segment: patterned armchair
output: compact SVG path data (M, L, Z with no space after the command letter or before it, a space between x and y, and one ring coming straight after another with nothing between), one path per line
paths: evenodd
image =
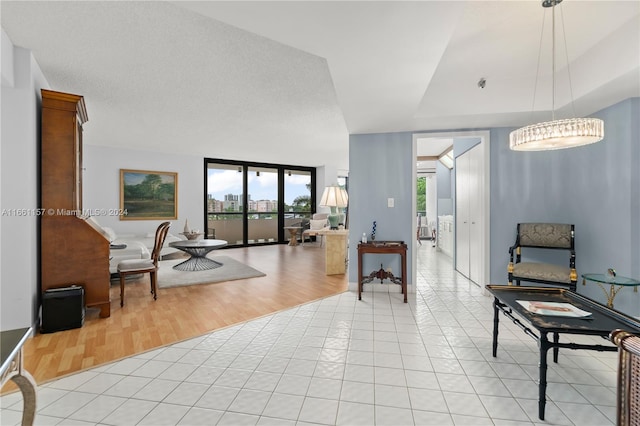
M510 260L508 267L508 277L510 285L520 285L521 281L533 282L563 287L567 287L572 291L576 291L577 276L575 265L575 255L574 224L534 223L519 223L517 227L517 237L513 246L509 248ZM535 262L522 262L522 248L563 250L568 252L568 267L553 263Z

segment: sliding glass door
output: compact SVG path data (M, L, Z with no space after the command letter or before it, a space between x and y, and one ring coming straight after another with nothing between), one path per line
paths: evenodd
M247 221L248 231L248 239L247 244L251 245L255 244L278 241L278 218L279 214L278 201L278 170L273 168L257 167L250 166L247 173L248 197Z
M284 203L285 215L284 213L285 226L292 226L305 220L310 219L312 212L312 200L311 181L312 179L311 172L302 170L286 170L284 178Z
M240 162L225 160L205 159L205 185L207 238L225 239L230 246L270 244L288 241L288 232L286 236L283 227L302 225L311 218L314 211L315 199L315 169L295 166Z
M210 163L207 167L206 181L205 185L206 191L206 223L207 227L206 238L227 240L229 245L243 244L244 235L243 226L243 221L245 213L244 204L244 174L242 166L218 163Z

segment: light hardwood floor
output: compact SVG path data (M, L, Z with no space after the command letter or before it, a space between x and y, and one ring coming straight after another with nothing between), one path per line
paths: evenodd
M111 283L111 317L100 319L97 310L87 310L84 327L48 334L38 334L26 343L24 353L25 367L40 384L59 377L203 334L213 330L269 314L304 303L337 294L347 290L348 284L347 274L326 276L324 248L313 244L302 246L275 245L221 250L219 254L234 258L265 273L265 277L252 278L219 283L158 290L158 298L155 302L149 292L149 274L127 283L124 308L119 305L119 285L117 280ZM8 384L1 390L5 392L12 390Z

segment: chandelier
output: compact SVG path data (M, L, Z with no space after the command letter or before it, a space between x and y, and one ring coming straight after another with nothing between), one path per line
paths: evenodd
M535 151L561 149L585 145L597 142L604 138L604 124L602 120L595 118L576 118L556 120L555 113L555 6L563 0L542 0L542 6L546 8L552 7L552 120L523 127L510 133L509 139L510 149L520 151Z

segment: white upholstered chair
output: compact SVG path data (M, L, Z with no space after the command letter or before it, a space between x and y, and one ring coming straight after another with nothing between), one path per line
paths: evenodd
M317 240L319 240L321 247L324 239L322 235L318 235L318 231L329 229L328 218L328 213L314 213L312 218L309 222L310 228L303 230L301 238L303 246L306 239L312 240L311 239L312 236L316 236Z

